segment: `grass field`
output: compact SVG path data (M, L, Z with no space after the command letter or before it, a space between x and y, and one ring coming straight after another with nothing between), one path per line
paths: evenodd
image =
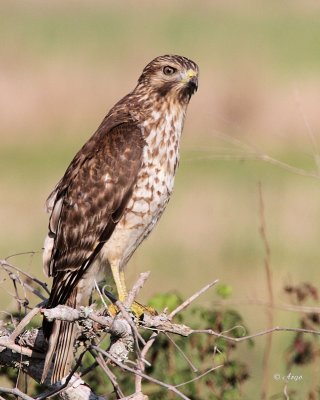
M151 276L141 295L143 301L157 292L177 290L186 296L216 277L232 286L235 306L245 317L252 332L267 328L267 309L257 305L242 305L243 302L267 301L268 295L264 267L264 247L259 232L261 222L258 187L260 181L262 188L276 304L287 302L282 289L285 284L309 281L319 288L320 184L318 177L308 177L251 157L266 154L302 170L317 173L318 139L320 128L319 97L320 90L319 7L302 1L277 3L264 1L259 3L208 2L174 1L157 4L145 1L139 7L130 2L92 1L48 2L7 0L1 6L0 138L0 257L31 250L40 250L48 226L43 203L77 150L96 128L109 108L133 87L143 66L155 56L167 53L183 54L197 61L201 70L199 91L191 102L185 127L181 161L173 197L157 229L133 257L127 271L128 282L132 283L140 271L151 270ZM256 339L256 346L247 354L245 344L242 353L251 366L251 379L244 387L245 399L259 399L262 379L262 354L266 338ZM273 373L285 373L284 353L292 336L288 333L277 333L274 338L271 358L269 396L283 392L283 382L273 381ZM304 377L302 381L289 383L289 389L298 391L301 399L318 383L313 367L293 370ZM296 326L298 314L275 311L275 325ZM41 259L39 255L32 260L30 269L42 279ZM14 263L29 267L29 257L14 257ZM208 305L218 297L209 293L201 300ZM9 298L4 292L1 302L3 310L9 306Z

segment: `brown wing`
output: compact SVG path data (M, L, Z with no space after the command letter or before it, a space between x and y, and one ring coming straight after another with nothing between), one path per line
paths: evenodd
M48 270L49 274L54 277L53 285L49 301L48 307L53 307L59 304L65 304L77 283L111 235L123 212L132 192L141 164L144 141L140 129L132 119L127 122L123 122L106 132L103 123L97 132L80 151L67 170L65 175L55 189L55 199L49 225L50 231L49 235L54 238L54 243Z

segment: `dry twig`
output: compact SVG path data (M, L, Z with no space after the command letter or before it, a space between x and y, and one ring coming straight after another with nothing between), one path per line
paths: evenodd
M222 366L215 366L202 373L193 379L175 386L150 377L144 373L147 353L160 333L171 333L186 337L196 334L204 334L238 343L250 339L280 331L291 332L299 332L320 335L320 332L308 329L280 327L276 326L254 334L236 338L230 336L225 332L219 333L210 329L198 330L182 324L175 324L171 320L177 313L182 311L203 293L218 281L214 281L200 290L185 301L175 310L168 315L163 314L157 315L145 315L144 320L139 322L139 328L154 331L147 342L143 342L142 352L136 351L137 358L135 366L132 368L125 364L128 351L127 344L137 331L137 327L132 321L124 306L120 302L119 307L122 311L115 317L101 315L103 311L99 312L87 307L76 310L62 305L52 309L40 309L40 305L29 313L19 324L13 332L4 330L0 331L0 364L15 368L20 367L22 371L39 381L42 373L44 354L47 345L40 330L22 331L35 314L40 310L49 319L58 319L72 322L79 321L80 327L83 321L93 321L92 329L106 332L113 336L115 347L111 346L107 352L93 342L90 348L97 353L96 360L112 383L119 398L130 400L146 399L142 392L142 379L164 387L184 400L189 398L176 388L200 378ZM61 399L68 400L80 399L84 400L93 399L103 399L97 396L74 374L76 367L67 379L65 385L44 393L37 398L40 400L57 394ZM135 394L125 398L114 376L102 356L104 356L124 370L135 375ZM135 295L142 286L146 276L145 274L134 288ZM4 388L5 393L15 393L23 399L30 399L28 395L22 396L17 392ZM88 324L84 324L87 330ZM80 357L78 364L82 361ZM187 361L188 357L184 355Z
M270 328L274 325L273 308L274 300L272 280L271 262L270 259L271 253L266 231L265 209L264 204L261 184L260 181L258 186L259 198L260 232L261 237L264 247L265 254L264 259L264 266L266 278L270 308L267 309L268 317L268 323ZM267 400L268 387L270 379L269 378L269 369L270 359L272 344L272 333L266 337L266 345L264 349L263 358L263 377L261 397L262 400Z

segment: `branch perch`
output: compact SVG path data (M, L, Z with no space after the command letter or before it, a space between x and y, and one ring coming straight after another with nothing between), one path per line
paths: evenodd
M164 313L157 315L145 314L143 320L133 322L129 314L120 312L115 316L103 316L104 310L96 310L92 307L82 307L77 310L61 305L51 309L42 308L43 303L33 309L18 325L13 331L4 328L0 329L0 366L19 368L34 379L39 382L42 374L44 357L47 345L41 329L23 330L30 321L37 313L41 313L51 320L63 320L79 324L81 339L89 334L91 345L87 345L87 350L97 353L97 362L101 367L112 383L119 399L126 400L145 400L149 399L142 392L142 379L150 381L167 389L183 399L189 399L177 388L185 383L174 386L160 381L147 375L144 371L146 362L145 357L159 333L169 333L186 337L196 334L204 334L234 342L240 342L279 331L292 332L298 332L316 335L320 335L319 331L309 329L281 327L277 326L251 335L235 338L225 333L216 332L212 329L198 330L186 325L172 322L172 318L187 307L202 294L218 281L214 281L198 291L168 315ZM68 377L66 387L61 384L49 389L36 399L41 400L55 395L64 400L104 400L108 398L95 395L82 379L78 372ZM108 365L111 361L123 370L135 375L136 392L130 396L125 397L114 375ZM127 359L136 335L136 343L141 336L137 332L137 328L154 331L147 342L140 341L143 345L142 351L135 349L136 361L132 367L128 366ZM112 336L111 344L108 350L102 349L93 338L97 337L103 333L108 333ZM135 296L142 286L148 275L144 273L135 286L130 302L134 301ZM0 392L15 394L23 399L31 399L28 395L19 392L15 389L0 388ZM198 379L222 366L214 366L193 379ZM45 385L49 386L50 373ZM126 307L121 305L126 312Z

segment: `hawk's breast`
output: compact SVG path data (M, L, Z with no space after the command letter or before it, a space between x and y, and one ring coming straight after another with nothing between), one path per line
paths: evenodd
M153 111L150 118L145 121L141 127L146 143L143 152L143 158L142 163L133 192L123 215L110 239L105 245L102 254L110 261L115 262L117 258L121 266L125 264L142 241L151 231L163 212L169 200L173 189L175 173L179 160L179 148L181 132L183 127L184 116L184 112L182 109L181 112L175 113L166 112L162 113Z

